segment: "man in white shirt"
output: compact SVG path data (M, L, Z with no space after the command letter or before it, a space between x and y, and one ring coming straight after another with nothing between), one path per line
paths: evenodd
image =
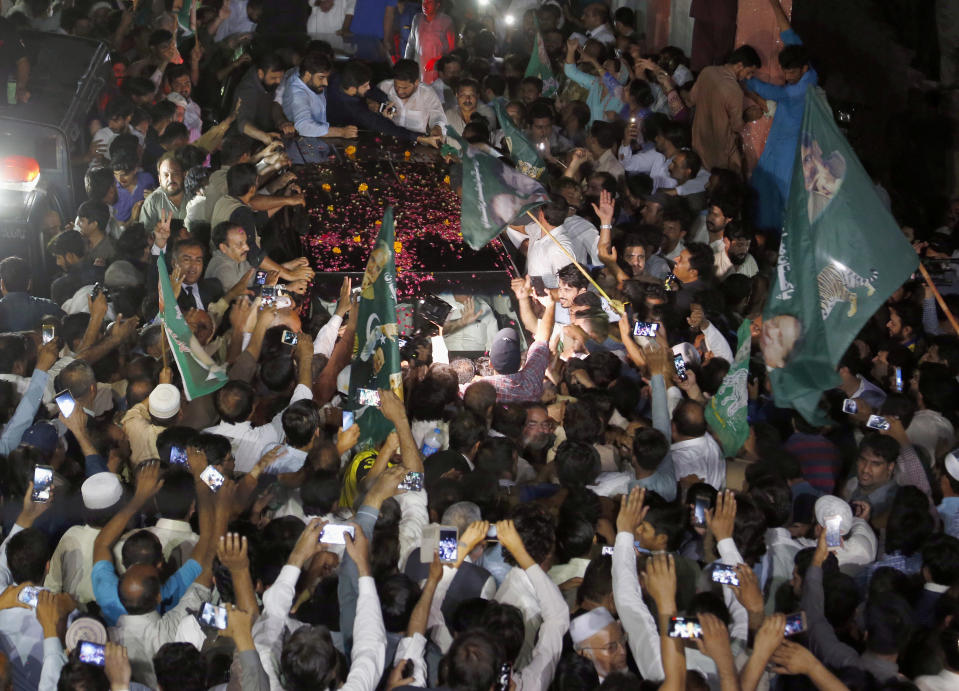
M355 9L355 0L316 0L307 24L307 33L312 37L334 34L344 35L348 33Z
M818 498L814 507L814 513L817 522L815 526L815 539L801 538L798 541L802 547L815 547L819 536L825 528L826 519L831 516L840 516L841 547L829 549L837 558L841 570L854 576L862 567L876 560L878 545L877 536L866 521L853 515L850 505L841 498L831 495L825 495Z
M380 90L384 92L396 110L393 119L395 124L418 133L425 134L442 135L445 131L447 120L441 100L432 88L421 83L419 67L415 61L403 59L397 62L394 68L394 79L382 81L379 85Z
M937 675L924 675L915 679L916 686L922 691L951 691L959 688L959 624L954 622L939 633L939 640L944 666L941 672Z
M443 293L438 296L453 307L444 326L443 338L449 351L484 351L488 350L498 330L498 325L492 309L485 299L462 294Z
M726 476L726 464L722 451L717 443L707 432L703 406L698 402L686 399L680 402L673 411L672 420L672 438L671 455L674 465L676 480L680 482L683 478L694 476L718 490L725 488Z
M262 13L262 0L254 0L253 4L245 0L228 0L229 15L218 27L214 38L218 43L231 36L242 34L252 34L256 28L256 23Z
M706 198L706 185L710 177L709 171L702 165L702 161L698 154L690 149L683 149L673 156L668 165L668 175L676 181L676 187L669 193L686 198L692 210L697 213L705 206Z
M587 6L583 12L582 19L583 24L587 30L585 34L587 39L593 39L599 41L608 47L612 46L616 40L615 33L609 23L609 7L604 3L596 2Z
M554 277L562 267L569 264L569 257L541 228L548 229L553 236L568 252L573 253L572 245L565 233L563 228L569 209L567 201L558 195L551 195L549 203L532 212L537 221L523 226L509 226L507 234L516 246L527 255L526 274L532 276L545 276ZM547 287L556 288L555 279L547 279Z
M713 241L710 246L714 254L714 262L716 269L716 278L721 281L734 274L741 274L751 278L758 273L758 265L749 251L752 239L752 232L741 223L731 223L726 226L722 239Z

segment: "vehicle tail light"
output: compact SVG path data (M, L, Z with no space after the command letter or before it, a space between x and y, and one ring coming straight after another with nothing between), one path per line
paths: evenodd
M40 170L37 160L29 157L16 155L4 157L0 161L0 183L34 183L39 176Z

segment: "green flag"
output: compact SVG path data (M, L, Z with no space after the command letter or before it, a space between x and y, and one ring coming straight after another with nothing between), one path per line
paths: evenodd
M473 249L478 250L490 242L510 223L517 222L528 212L548 202L548 194L540 183L515 169L508 166L495 157L482 152L471 146L451 127L447 127L447 134L461 146L463 171L461 209L461 230L464 239Z
M494 110L504 134L504 139L510 154L511 159L519 171L532 178L538 179L545 173L546 165L544 161L540 156L536 148L529 140L520 128L516 126L499 101L494 101Z
M180 309L175 298L163 254L158 255L157 264L163 309L158 316L164 328L170 351L180 373L184 393L188 401L215 392L227 383L228 377L225 369L211 358L195 338Z
M748 367L751 345L751 320L744 320L737 333L738 345L734 360L717 393L711 399L705 410L705 418L710 430L719 442L725 455L729 457L735 456L749 436L749 426L747 414L748 393L747 389Z
M543 82L543 97L552 98L558 93L559 83L552 70L550 60L548 56L539 26L538 19L534 18L536 24L534 46L533 50L524 75L526 77L539 77Z
M398 327L396 321L396 274L394 244L395 238L392 206L386 208L374 250L370 255L361 285L358 318L350 376L349 399L355 413L355 421L360 427L360 447L378 446L393 428L375 405L369 405L362 390L390 389L402 399L403 387L398 340Z
M821 393L838 385L839 379L835 369L843 354L868 319L917 267L917 256L878 197L873 182L838 129L825 97L816 90L808 89L777 268L764 312L761 344L777 406L794 408L813 424L824 419L817 409Z

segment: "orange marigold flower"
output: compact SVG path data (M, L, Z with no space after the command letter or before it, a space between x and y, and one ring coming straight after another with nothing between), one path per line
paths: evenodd
M394 244L394 250L397 254L401 252L402 250L402 243L399 241L395 241Z
M333 247L331 251L335 254L341 254L341 249L338 247Z

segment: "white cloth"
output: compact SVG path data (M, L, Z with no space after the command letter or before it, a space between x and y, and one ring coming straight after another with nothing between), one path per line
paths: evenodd
M926 450L930 462L936 461L937 449L941 443L945 444L945 448L951 450L955 444L955 431L952 423L935 410L924 409L916 412L906 432L909 439L913 445L922 447Z
M628 643L642 678L652 681L664 680L658 629L655 621L644 601L636 569L636 553L634 547L634 536L628 532L619 532L616 536L612 561L612 589L617 612L628 638Z
M866 565L874 561L876 557L878 546L878 540L874 532L867 522L860 518L854 516L850 531L844 538L840 547L831 551L836 555L841 571L853 575ZM816 539L802 538L797 541L801 547L817 547Z
M68 529L59 542L50 560L50 565L43 586L54 592L65 592L71 594L80 605L95 601L91 582L93 546L100 529L85 525L76 525Z
M956 691L959 687L959 673L951 671L947 669L943 669L938 675L929 675L921 676L915 679L916 686L922 691Z
M562 228L573 249L573 253L579 263L583 265L591 264L596 265L601 264L598 253L599 230L588 220L578 215L574 215L567 218L564 222Z
M717 278L721 281L734 274L739 274L744 275L750 278L758 274L758 267L757 263L751 254L747 254L745 261L739 265L733 264L725 249L724 241L720 239L709 244L713 252L715 269Z
M573 558L569 562L551 567L548 573L549 578L554 584L559 585L571 579L583 577L587 568L590 564L590 560L585 558Z
M318 5L314 4L307 25L307 33L311 36L334 34L342 29L346 15L353 15L355 8L355 0L334 0L333 6L325 13Z
M721 448L710 435L706 434L700 437L673 443L671 447L671 455L673 462L677 481L689 475L697 475L717 490L722 490L726 483L726 463Z
M396 113L392 119L395 124L419 133L426 133L436 125L440 125L445 133L447 121L442 102L433 89L426 85L420 83L409 98L404 100L399 97L395 90L394 81L391 79L380 82L379 87L396 107Z
M585 32L586 37L599 41L608 47L614 44L616 40L615 34L610 24L604 24L594 29Z
M710 172L706 168L701 167L696 176L679 185L675 188L679 196L686 196L705 192L707 184L710 178Z
M524 239L528 239L526 273L531 276L555 276L560 269L571 263L569 258L552 239L543 232L537 223L530 223L525 226L525 236L521 233L510 229L508 235L518 248ZM573 250L572 243L566 234L563 226L559 226L550 231L554 238L572 254ZM547 283L547 287L556 287L551 286Z
M247 8L248 0L229 0L230 12L230 16L220 24L214 38L217 43L235 34L253 33L256 28L256 24L250 20L247 14Z
M524 571L537 596L542 614L542 622L530 662L513 675L516 687L515 691L545 691L550 685L562 651L563 638L570 625L569 610L560 591L538 564L534 564Z
M498 330L498 325L492 308L485 299L477 296L474 300L475 308L480 316L473 322L461 329L443 335L448 351L484 351L488 350L493 341ZM456 320L462 317L465 305L456 300L452 293L442 293L437 295L453 307L447 320Z

